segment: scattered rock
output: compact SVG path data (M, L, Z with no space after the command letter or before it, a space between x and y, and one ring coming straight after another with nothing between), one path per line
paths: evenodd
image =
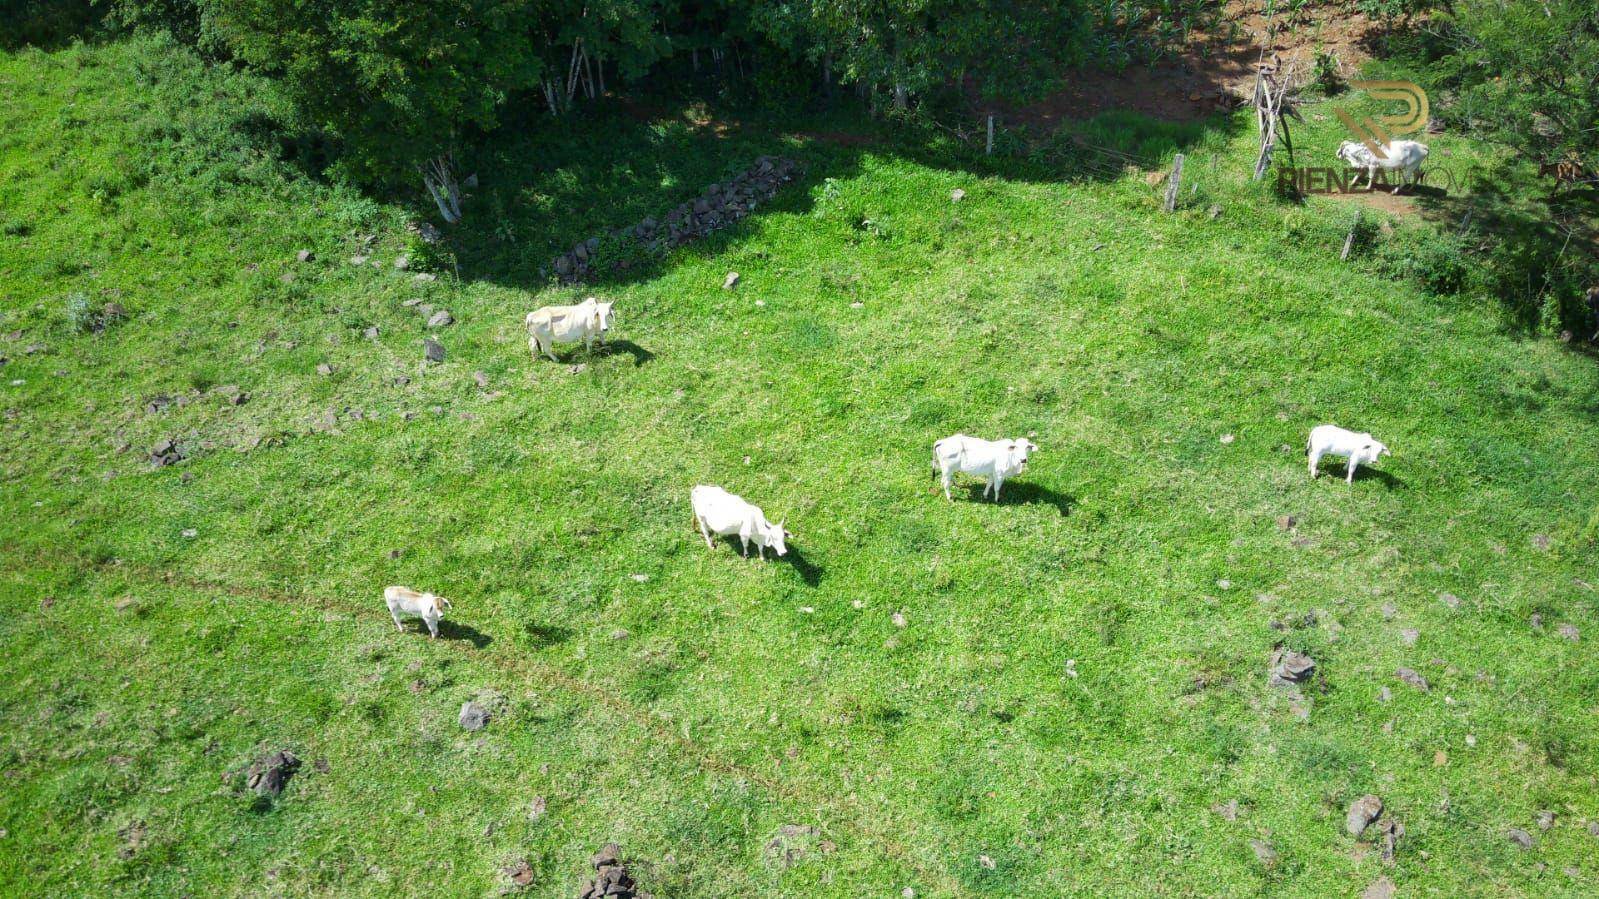
M539 820L545 816L547 809L547 799L543 796L535 796L529 804L528 817L529 821L535 821Z
M427 321L427 327L434 328L446 326L453 324L453 317L448 310L440 309L432 314Z
M1258 861L1262 864L1269 867L1275 863L1278 857L1278 853L1268 842L1258 839L1251 839L1250 845Z
M483 729L487 724L491 716L489 711L481 705L474 701L464 702L458 716L458 722L460 727L468 731L478 731Z
M893 613L891 621L896 628L905 628L908 623L904 614L900 610Z
M1444 750L1440 749L1435 751L1433 762L1435 767L1443 767L1447 766L1449 759L1448 753Z
M580 374L585 371L587 367L587 363L578 363L568 367L569 374L576 375Z
M363 331L363 336L367 339L373 341L378 340L381 332L379 327L374 325L367 328Z
M1219 803L1211 806L1211 811L1230 822L1237 820L1240 808L1238 800L1234 798L1225 803Z
M249 394L243 391L236 385L229 384L216 387L212 392L221 397L228 405L239 406L244 405L249 399Z
M530 862L525 858L521 858L502 868L502 873L507 879L512 887L516 889L521 889L532 885L535 876Z
M1524 851L1532 849L1535 844L1535 838L1526 830L1519 828L1511 828L1506 833L1506 837Z
M400 255L393 261L393 266L396 270L405 271L409 269L410 265L410 261L408 255Z
M1392 699L1392 695L1391 691L1387 686L1383 686L1379 692L1378 701L1384 703L1390 702Z
M477 386L481 389L486 389L489 385L489 379L485 372L480 370L472 372L472 377Z
M1275 520L1280 530L1289 531L1296 527L1298 520L1296 516L1292 515L1282 515Z
M1213 204L1209 207L1208 214L1208 218L1213 221L1219 217L1222 213L1222 207L1218 204Z
M724 290L730 290L737 286L741 278L740 274L734 270L727 273L722 286Z
M280 795L287 783L300 766L300 760L291 752L284 750L266 754L255 760L249 767L246 778L246 786L261 796L275 796Z
M1378 822L1377 826L1381 848L1381 856L1384 862L1390 865L1394 862L1399 841L1405 833L1405 829L1402 823L1392 818Z
M1549 536L1545 534L1535 534L1529 539L1534 549L1541 551L1547 551L1551 544Z
M186 528L181 531L181 536L188 539L192 539L197 537L198 533L197 529L191 528Z
M435 244L439 242L443 239L443 234L438 228L429 222L420 222L416 227L416 231L419 237L426 243L431 244Z
M638 891L636 883L620 859L620 848L614 843L610 843L592 857L591 861L596 873L593 878L585 882L579 894L579 899L645 899L651 899L650 894Z
M951 202L959 202L964 199L966 194L964 190L959 188L953 189L950 196Z
M1537 814L1537 823L1540 830L1547 831L1553 827L1556 819L1556 814L1551 810L1540 810Z
M1371 823L1378 819L1383 809L1383 804L1379 798L1371 794L1366 794L1351 804L1346 813L1346 831L1353 837L1359 838Z
M611 640L619 642L628 639L630 632L625 629L618 628L612 631L609 636Z
M1222 434L1219 439L1222 444L1232 444L1236 439L1235 435L1229 433L1225 434Z
M1385 875L1368 886L1361 895L1361 899L1392 899L1396 894L1396 888L1392 880Z
M813 825L786 824L781 826L765 845L765 857L768 863L776 864L783 868L789 868L805 858L815 847L815 843L821 834L819 828Z
M1599 820L1589 822L1587 829L1591 837L1599 838Z
M446 356L445 349L440 343L431 338L424 338L424 353L426 361L437 363L444 363Z
M335 369L330 363L321 363L316 366L316 372L320 375L327 376L333 374Z
M1315 663L1308 655L1291 650L1279 648L1272 652L1269 685L1279 687L1293 687L1309 679L1314 673Z
M987 870L996 870L997 864L992 857L986 854L980 854L978 857L978 862L981 867Z
M313 251L309 249L302 249L297 252L296 257L299 262L304 263L314 261L315 255Z
M418 273L413 276L414 281L425 283L431 283L437 281L437 276L432 273Z
M1403 643L1407 646L1414 646L1419 638L1419 631L1416 629L1403 629L1400 634Z
M1579 640L1580 636L1579 629L1574 625L1570 623L1563 623L1557 627L1557 633L1564 639L1575 642Z
M168 439L159 442L153 446L149 452L149 458L152 464L159 468L171 465L183 460L186 456L174 441Z
M369 261L369 256L358 254L349 258L349 264L353 266L360 266L364 265Z
M1425 678L1413 669L1402 667L1396 670L1396 676L1402 681L1424 692L1430 689L1429 685Z
M1453 609L1459 609L1461 601L1458 597L1451 593L1446 592L1440 594L1439 598L1444 604Z

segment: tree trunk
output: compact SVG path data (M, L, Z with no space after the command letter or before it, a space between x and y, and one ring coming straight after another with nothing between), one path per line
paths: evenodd
M425 186L445 221L450 224L458 223L462 218L459 187L454 170L453 161L448 154L429 160L418 167L423 179Z

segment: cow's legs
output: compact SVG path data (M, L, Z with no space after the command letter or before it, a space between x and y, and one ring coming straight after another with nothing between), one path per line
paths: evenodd
M948 501L952 502L951 488L952 484L952 471L945 468L942 472L942 481L943 491Z
M1346 482L1352 486L1353 477L1359 464L1359 460L1358 456L1351 456L1348 465Z
M747 552L749 543L747 538L746 538L741 535L740 538L742 549L742 554L744 558L747 558Z
M438 639L438 618L423 618L426 624L430 633L430 639Z
M1323 454L1321 451L1313 450L1308 453L1308 467L1311 478L1313 479L1317 477L1319 473L1318 465Z
M996 474L992 482L993 488L993 498L995 503L999 503L1000 490L1004 479Z
M391 609L391 616L397 628L397 630L403 633L404 629L403 624L397 612Z
M759 558L764 562L764 554L765 544L757 544Z
M696 522L708 548L714 550L714 543L709 530L703 518L696 517Z

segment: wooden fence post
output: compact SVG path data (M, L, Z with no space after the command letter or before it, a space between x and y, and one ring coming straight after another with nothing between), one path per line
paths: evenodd
M987 135L985 155L992 155L994 143L994 116L991 112L987 117Z
M1346 261L1350 255L1362 220L1362 211L1357 208L1355 218L1347 235L1342 250L1340 257L1340 261Z
M1169 177L1163 207L1165 212L1173 212L1176 204L1180 187L1185 155L1179 153L1175 155L1172 171Z

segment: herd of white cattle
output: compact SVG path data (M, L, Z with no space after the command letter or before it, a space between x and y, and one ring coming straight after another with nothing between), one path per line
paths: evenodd
M935 442L932 447L932 472L940 477L945 498L953 502L951 490L956 472L974 476L984 481L983 496L998 502L1002 484L1024 472L1030 455L1040 449L1027 438L988 440L958 433ZM746 559L752 544L763 561L768 548L780 557L787 553L787 541L794 536L781 518L775 525L758 506L716 485L697 485L689 491L694 523L709 549L715 549L715 537L737 536ZM602 345L613 324L612 304L590 297L580 304L542 307L525 318L533 358L547 356L559 362L553 351L554 345L582 343L590 351L596 342ZM1358 433L1328 423L1311 429L1307 443L1307 461L1311 478L1318 476L1320 459L1327 456L1347 458L1346 480L1351 486L1357 467L1377 461L1389 449L1369 433ZM403 632L401 614L422 619L434 639L450 601L440 596L393 585L384 591L384 601L397 627Z

